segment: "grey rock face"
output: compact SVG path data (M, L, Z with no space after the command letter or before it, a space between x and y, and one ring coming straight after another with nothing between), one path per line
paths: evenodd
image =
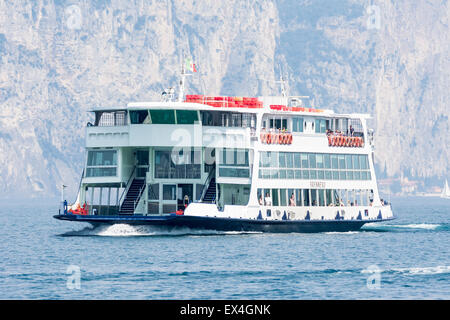
M312 95L315 105L340 112L367 112L373 114L377 149L376 158L379 168L391 176L402 174L421 177L444 176L449 173L449 84L450 74L449 3L420 1L305 1L155 1L12 1L0 0L0 174L4 196L19 195L29 196L56 195L62 182L70 186L69 192L74 194L84 162L84 127L90 116L86 111L95 106L122 106L131 101L157 99L163 88L176 85L183 53L192 55L199 72L188 82L187 93L198 93L252 96L278 94L280 90L274 81L283 73L289 80L289 93Z

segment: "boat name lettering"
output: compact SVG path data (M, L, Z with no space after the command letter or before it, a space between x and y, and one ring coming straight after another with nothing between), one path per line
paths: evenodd
M310 187L313 188L326 188L326 184L325 182L315 181L311 181L310 183Z

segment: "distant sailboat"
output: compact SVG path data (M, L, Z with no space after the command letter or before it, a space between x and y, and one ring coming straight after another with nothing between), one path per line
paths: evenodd
M441 197L444 198L450 199L450 189L448 183L448 181L446 180L444 188L442 192Z

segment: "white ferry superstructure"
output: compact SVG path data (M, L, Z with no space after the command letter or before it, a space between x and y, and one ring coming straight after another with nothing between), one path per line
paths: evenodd
M64 200L64 207L55 218L62 220L88 222L94 225L119 223L152 225L234 231L296 232L350 231L360 229L365 223L386 221L394 218L391 205L380 199L375 175L373 131L367 128L367 120L371 116L364 114L338 114L331 111L307 106L307 97L279 96L267 96L255 98L193 95L187 95L176 101L170 98L157 102L133 102L122 108L91 110L96 119L86 127L86 160L76 203L69 205Z

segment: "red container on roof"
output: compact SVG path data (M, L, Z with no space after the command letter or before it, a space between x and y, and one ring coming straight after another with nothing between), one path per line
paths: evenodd
M186 100L198 100L203 98L203 95L186 95Z

